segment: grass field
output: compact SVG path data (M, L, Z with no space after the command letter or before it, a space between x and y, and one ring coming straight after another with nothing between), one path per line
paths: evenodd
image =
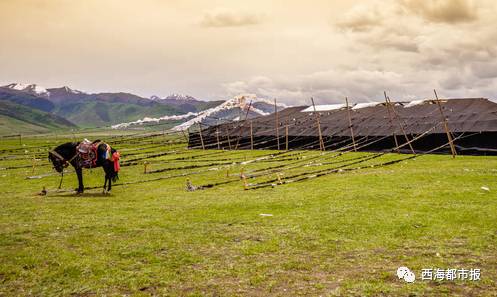
M406 158L408 155L388 154L380 156L368 153L323 153L312 151L278 153L274 151L213 151L189 150L173 136L158 136L142 139L135 136L105 136L103 132L99 135L121 151L123 164L136 164L122 167L120 180L110 196L103 195L101 189L91 189L76 197L70 190L77 186L75 174L65 174L62 191L56 191L60 178L48 164L46 149L64 141L63 136L25 138L0 140L0 296L303 296L497 296L497 157L458 156L455 160L446 155L426 155L390 165L348 170L352 168ZM426 281L419 279L423 268L481 269L481 281ZM279 172L283 181L295 180L287 184L246 190L239 177L241 169L248 178L249 187L276 179ZM85 171L85 186L91 187L103 185L103 169ZM416 282L409 284L397 278L396 271L399 266L408 266L416 275ZM338 172L298 182L294 175L309 177L313 171L339 168ZM210 188L189 192L184 189L188 177L195 186L215 185ZM143 161L149 162L149 170L164 170L160 172L144 174ZM36 195L45 186L48 190L48 196ZM150 157L161 152L170 152L164 156Z

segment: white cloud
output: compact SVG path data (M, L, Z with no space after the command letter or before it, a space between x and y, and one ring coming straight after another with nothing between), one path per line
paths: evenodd
M376 6L358 5L348 12L342 19L337 22L337 26L345 30L349 30L359 32L367 31L373 28L381 25L383 20L382 15L380 8Z
M201 25L207 27L236 27L253 25L260 24L263 20L263 15L253 13L237 11L225 8L216 8L216 9L205 12L201 21Z

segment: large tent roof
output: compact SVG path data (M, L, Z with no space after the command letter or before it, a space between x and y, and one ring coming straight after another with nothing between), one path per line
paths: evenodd
M402 134L399 121L407 134L421 134L429 130L433 133L445 133L444 126L440 125L442 118L438 106L434 100L421 100L410 102L394 102L388 110L386 103L372 103L351 105L348 110L345 106L333 105L319 106L320 123L323 135L338 136L350 136L349 120L348 115L350 114L354 134L358 136L376 136L389 135L393 133ZM497 104L484 98L466 98L464 99L441 99L442 110L447 118L451 132L497 132ZM289 135L307 135L312 136L317 135L316 115L312 106L299 106L285 109L278 113L278 120L281 134L285 133L286 122L288 122ZM259 117L252 120L253 136L266 136L275 135L276 114ZM228 130L230 134L246 136L250 134L248 121L238 121L240 122L229 123L207 129L206 134L217 131L223 134Z

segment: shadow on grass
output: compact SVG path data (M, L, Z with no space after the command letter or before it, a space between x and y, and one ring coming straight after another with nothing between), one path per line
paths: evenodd
M82 198L102 197L103 198L112 197L112 194L107 194L100 192L87 192L78 194L75 192L67 192L63 193L53 193L49 196L65 197Z

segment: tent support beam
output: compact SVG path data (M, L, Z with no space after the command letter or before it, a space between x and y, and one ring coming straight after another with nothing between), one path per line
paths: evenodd
M280 146L279 131L279 117L277 108L277 104L276 99L274 99L275 117L275 127L277 143L277 150L280 150Z
M222 149L220 148L219 133L219 129L217 126L216 131L217 146L218 150Z
M354 151L357 151L356 143L355 141L355 137L354 133L351 119L351 115L349 105L348 97L345 97L347 113L348 113L348 118L350 131L353 144Z
M323 140L321 128L320 121L320 115L316 110L315 104L313 99L311 96L311 101L313 106L314 112L316 115L316 120L318 129L319 141L320 145L320 149L321 151L325 151L325 148Z
M227 125L226 127L226 131L228 143L229 149L230 150L232 149L231 144L229 130Z
M398 143L397 136L395 132L395 128L393 128L393 121L388 102L386 94L386 92L384 92L385 100L385 102L389 118L390 126L392 129L392 134L394 138L395 143L395 147L398 153L400 153L399 145Z
M198 124L200 138L203 151L204 149L205 151L205 147L202 133L202 128L200 122Z
M285 139L286 144L285 146L287 152L289 149L289 140L288 142L289 134L289 120L287 115L286 119L285 132Z
M448 139L449 144L451 149L452 157L455 158L457 154L457 152L454 145L453 138L451 134L449 129L447 117L444 114L441 104L441 102L435 89L434 88L435 99L436 97L436 102L444 124L444 128Z
M250 124L250 134L251 150L255 149L254 148L253 135L253 124L251 119Z
M387 103L390 106L395 117L396 118L400 128L406 140L406 143L408 143L411 150L412 154L416 155L416 154L404 128L401 122L401 120L399 116L395 110L394 106L391 102L390 98L386 95L386 92L384 92Z
M244 126L245 127L248 115L249 112L252 104L252 101L250 101L248 108L246 112L243 124L241 125L239 134L237 138L237 141L235 146L235 150L237 150L239 145L239 143L243 130Z

